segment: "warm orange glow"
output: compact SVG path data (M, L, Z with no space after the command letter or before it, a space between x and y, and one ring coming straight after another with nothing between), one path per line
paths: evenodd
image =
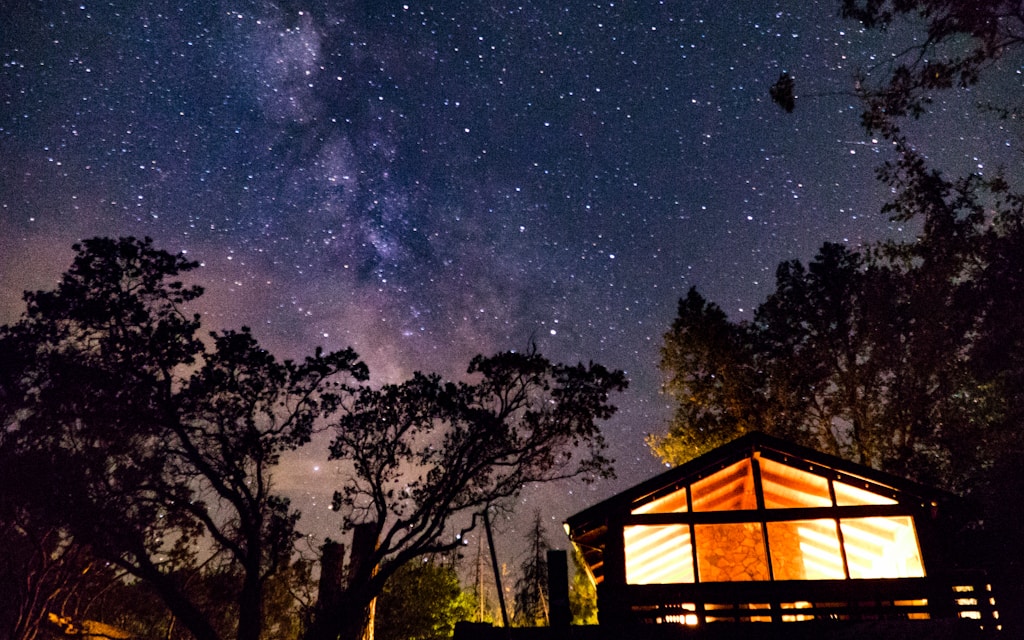
M787 622L805 621L814 619L814 615L802 614L785 614L781 616L782 621ZM811 603L806 601L800 601L796 602L784 602L780 604L782 609L808 609L812 607Z
M667 615L662 619L666 623L683 624L691 626L697 625L699 623L699 619L697 615L693 613L687 613L689 614L675 615Z
M694 583L693 557L688 525L654 525L652 526L626 526L623 531L626 553L626 579L628 584L655 584Z
M837 481L833 483L836 496L836 502L838 506L882 505L896 504L895 500L878 494Z
M762 457L759 461L766 508L825 507L829 507L832 503L826 478Z
M678 513L687 511L687 505L686 492L684 488L646 503L632 510L632 514L659 513Z
M767 527L772 557L772 568L775 580L803 580L844 579L845 575L835 521L827 519L820 520L768 523Z
M708 477L694 483L691 488L694 511L718 511L756 508L752 468L749 459L744 459Z
M723 621L764 622L771 622L772 618L770 614L771 607L771 603L752 603L722 604L706 603L705 608L709 615L706 616L706 621L710 622ZM742 609L745 614L748 609L752 615L735 615ZM715 612L724 611L724 615L711 615ZM755 615L759 611L763 612L766 615Z
M685 485L654 499L644 498L630 512L635 515L738 510L757 512L759 480L764 509L823 509L825 517L795 521L767 521L752 513L749 522L693 525L693 540L690 524L628 525L624 529L626 575L628 584L653 584L777 580L826 580L924 577L924 570L913 521L910 516L843 518L838 524L830 508L897 504L894 499L850 482L831 481L825 476L762 456L743 459L690 484L690 504ZM696 548L696 568L694 564L694 544Z
M734 524L695 525L695 534L697 543L698 573L701 582L711 582L769 580L769 572L760 523L738 523Z
M912 518L905 516L843 519L840 524L844 540L850 574L850 578L907 578L924 576L924 570Z

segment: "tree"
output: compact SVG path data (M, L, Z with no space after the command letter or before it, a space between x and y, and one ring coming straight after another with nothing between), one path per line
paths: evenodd
M409 562L398 569L385 584L377 602L374 626L374 636L376 640L442 640L452 637L456 622L473 619L476 607L473 596L461 588L457 573L453 567L440 564L428 559Z
M194 637L168 609L157 592L148 583L138 580L116 580L90 601L86 614L91 618L103 620L128 633L137 640L190 640ZM265 640L295 640L300 636L305 612L313 585L310 573L313 564L308 560L297 558L286 567L269 578L264 593L264 622L261 638ZM237 634L238 622L235 609L224 604L237 596L243 581L240 572L229 564L209 564L176 577L190 599L202 610L222 637L230 637Z
M760 422L763 412L756 410L760 404L756 396L758 377L751 361L748 327L731 323L720 307L707 301L695 288L691 288L685 298L679 301L677 317L666 337L661 353L661 367L666 374L663 390L677 401L667 437L649 436L648 443L657 454L667 461L680 462L721 445L745 431L763 428Z
M769 415L785 418L766 427L858 460L963 490L985 485L983 472L1008 452L1022 449L1012 427L1022 417L1021 396L1007 380L1020 380L1022 349L1011 315L1020 307L1022 196L1011 186L1020 176L1002 172L951 178L933 166L904 130L905 122L929 116L933 99L943 91L959 92L980 102L981 110L1005 119L1020 115L1019 92L990 92L996 102L973 97L1004 84L1005 76L1015 73L1024 43L1024 17L1018 0L841 0L841 16L859 21L865 29L887 30L898 25L907 48L856 74L854 93L863 104L861 120L867 131L892 142L897 155L879 168L878 175L894 195L881 211L896 220L919 223L922 235L913 242L876 244L842 276L835 272L828 282L804 273L798 262L780 266L777 291L759 310L754 324L733 329L748 334L754 353L745 362L771 381L756 388L768 391ZM794 79L784 72L768 93L787 112L793 109ZM651 440L664 457L686 428L675 428L670 438ZM682 372L679 361L663 355L663 365L671 372ZM678 334L666 337L666 350L681 342ZM802 322L803 333L788 329L786 322ZM734 422L734 432L747 428Z
M990 336L979 332L995 299L981 305L979 284L986 281L985 270L974 276L941 268L924 255L929 240L923 239L911 259L899 252L893 258L855 253L840 245L826 244L808 267L793 261L778 266L776 291L756 309L753 321L732 322L693 290L680 305L680 313L665 339L661 364L667 375L665 390L676 399L677 409L667 435L648 439L655 452L667 462L679 463L748 431L761 430L868 465L958 491L974 485L978 470L986 467L1012 443L1010 426L1003 417L1016 402L995 379L978 368L989 361L976 351Z
M334 507L342 513L345 528L362 524L375 544L367 545L347 583L329 602L319 601L308 640L360 638L367 622L369 605L397 569L418 556L443 553L460 546L465 535L476 524L478 514L496 502L516 496L527 484L577 477L589 479L610 475L610 462L603 454L605 445L596 421L609 418L616 409L607 401L611 392L626 388L625 374L595 364L570 366L553 363L533 351L474 358L468 369L472 382L444 382L437 376L418 373L404 383L359 391L350 412L343 414L335 426L330 457L352 464L346 484L335 494ZM459 535L445 536L452 526L459 527Z
M888 416L907 461L907 448L930 446L914 439L915 432L931 430L931 456L910 473L958 478L972 476L971 488L986 484L976 471L992 467L996 458L1021 448L1012 426L1023 417L1021 396L1008 381L1021 375L1022 347L1012 316L1020 307L1022 196L1013 186L1021 177L1013 172L948 177L922 154L902 124L930 115L932 101L943 92L958 92L975 101L980 110L1006 120L1020 116L1019 91L998 91L1016 71L1024 46L1024 15L1017 0L988 0L966 3L953 0L842 0L841 16L857 20L867 29L887 30L897 25L905 33L921 34L908 40L909 46L870 69L858 71L855 92L863 102L862 125L895 144L896 157L880 166L878 176L895 194L882 211L896 220L918 222L923 232L917 241L902 244L888 243L875 248L886 258L883 268L896 272L900 293L881 287L903 298L888 311L901 322L888 330L904 342L887 353L904 359L898 367L903 377L886 386L888 405L902 408ZM878 295L872 303L886 303Z
M854 333L829 331L855 348L841 376L839 360L824 360L827 385L805 387L810 399L833 398L842 390L850 400L831 419L849 439L835 443L840 453L958 491L977 502L974 528L984 537L974 548L1011 587L1009 599L1019 611L1024 595L1019 542L1020 516L1005 509L1024 483L1018 460L1024 449L1019 427L1024 414L1024 350L1018 324L1024 298L1024 210L1019 173L1009 170L949 177L915 146L910 121L933 117L931 103L944 91L975 101L981 113L1010 121L1021 115L1018 70L1024 43L1024 17L1019 0L842 0L842 16L858 20L867 29L887 30L898 24L909 46L856 76L855 92L863 104L861 120L867 131L892 143L896 156L879 167L878 176L894 195L881 211L897 221L913 221L922 231L914 242L876 244L856 272L864 281L853 289L862 301L843 313ZM781 364L765 374L784 378L787 370L801 377L812 361L796 357L795 344L805 340L795 330L783 349L767 360ZM764 310L757 320L781 321L808 317L791 305ZM782 77L769 92L780 106L792 105L793 83ZM819 299L810 306L822 317L836 310ZM803 425L806 412L786 415L791 424ZM861 410L855 410L857 393L862 395ZM776 298L785 286L781 274ZM760 337L761 325L752 329Z
M261 633L265 586L290 558L298 514L272 488L272 470L282 453L307 443L316 420L335 411L352 390L349 381L366 379L366 369L351 350L315 355L300 363L280 362L260 347L248 329L211 334L209 344L199 339L200 317L183 312L203 291L173 279L195 268L198 264L153 248L151 240L94 238L75 246L76 259L55 290L26 294L27 310L18 322L0 330L3 361L0 417L3 421L0 473L5 500L32 508L43 524L54 523L72 540L151 586L181 623L199 640L221 640L216 624L188 592L179 578L197 570L201 547L237 572L242 583L232 599L239 640L257 640Z
M1004 614L1020 611L1024 599L1019 510L1012 508L1024 483L1019 461L1024 449L1020 428L1024 405L1020 384L1024 379L1024 352L1017 314L1024 299L1024 235L1020 234L1024 213L1019 200L1010 198L982 223L945 236L951 225L926 224L927 233L913 245L879 247L863 256L836 245L826 245L808 268L796 262L780 264L776 291L756 309L753 321L731 322L693 291L680 305L680 315L666 336L661 364L666 373L665 389L679 404L667 434L648 440L665 462L680 464L706 449L753 428L963 495L970 515L960 526L950 563L990 570ZM961 201L957 194L946 203Z
M528 555L520 566L520 575L514 587L514 615L513 619L515 626L546 626L550 625L549 616L548 567L546 554L550 547L546 539L546 533L540 513L536 512L528 537Z
M956 351L961 367L933 385L941 388L948 405L938 414L939 419L959 410L972 418L957 425L944 425L945 439L961 449L953 460L980 470L1014 468L1004 457L1016 455L1023 448L1015 430L1024 416L1024 401L1018 391L1024 366L1024 350L1014 318L1021 309L1022 233L1024 218L1019 173L1011 171L950 177L934 167L903 130L902 122L929 116L932 102L941 92L957 92L970 97L981 111L1008 121L1021 116L1018 71L1024 44L1024 15L1018 0L985 0L967 3L950 0L842 0L842 16L857 20L867 29L886 30L898 23L922 34L887 64L858 74L857 92L864 106L861 120L867 130L894 142L898 157L879 168L879 178L893 189L894 198L882 211L899 220L914 220L923 226L922 241L887 248L899 261L915 265L919 325L915 334L918 344L929 342L928 333L946 332L945 340L930 340L947 354ZM988 484L989 502L997 505L1007 478L975 472L975 492ZM934 315L939 305L951 306L962 312ZM960 385L950 381L967 376L971 383ZM917 379L918 388L930 383L926 378Z
M888 134L897 133L896 119L906 117L918 118L926 113L934 92L955 88L967 88L978 84L985 72L998 71L996 61L1020 50L1024 44L1024 15L1017 0L982 0L966 3L959 0L842 0L842 16L860 21L868 29L887 29L901 18L915 19L925 34L890 62L886 73L872 75L883 78L878 82L870 82L869 74L863 72L858 75L857 91L865 106L862 121L868 129ZM1011 107L995 107L996 112L1005 117L1011 116L1019 105Z
M593 625L598 623L597 608L597 592L596 587L586 569L582 554L574 544L570 553L573 571L570 586L569 598L570 602L571 622L575 625Z
M242 331L214 335L215 350L207 356L205 365L182 391L182 413L188 419L171 422L177 448L172 450L181 467L174 469L177 478L191 478L217 499L216 509L189 507L188 511L202 523L207 534L237 563L243 575L239 596L239 638L258 638L263 618L263 592L267 579L288 563L296 537L295 526L299 514L290 508L286 499L273 493L271 471L282 453L308 443L316 419L332 414L350 387L334 380L344 376L362 380L368 376L352 350L325 355L319 350L302 364L278 363L243 327Z
M911 437L889 437L896 426L886 412L884 399L894 391L890 375L894 369L893 348L902 332L898 326L900 297L891 285L891 271L837 244L826 243L807 268L796 261L781 264L777 271L777 288L757 310L750 331L757 350L756 360L763 379L760 385L769 410L762 422L766 429L791 439L803 439L813 446L866 464L902 470L914 452L892 444L910 441ZM888 437L891 441L887 447L880 443Z
M979 0L968 2L957 0L840 0L840 13L843 18L856 20L866 29L887 31L895 25L912 36L901 39L907 46L886 56L869 69L858 69L854 76L854 87L851 93L860 99L864 107L860 120L869 132L879 134L902 146L901 151L911 150L901 133L900 120L917 119L928 114L935 95L942 91L970 89L982 83L983 78L995 76L1013 74L1018 65L999 63L1018 54L1024 47L1024 16L1017 0ZM795 104L795 79L784 71L768 91L771 99L787 112L793 112ZM1004 104L982 101L978 106L1004 120L1020 116L1021 104ZM810 93L811 98L834 94Z
M272 575L264 589L264 619L263 640L299 640L304 632L306 623L309 619L316 594L316 584L312 577L315 564L313 560L302 557L292 558L288 566Z
M91 601L119 578L110 567L90 553L89 549L70 540L64 531L56 527L44 528L34 527L23 510L16 508L0 516L0 539L5 551L0 560L0 584L4 585L3 596L0 600L0 637L12 640L33 640L40 637L51 614L83 621Z

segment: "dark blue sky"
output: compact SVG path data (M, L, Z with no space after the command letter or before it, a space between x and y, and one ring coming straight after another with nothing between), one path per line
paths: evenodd
M71 259L71 242L95 235L146 235L203 263L197 280L208 289L201 308L210 329L249 325L276 353L289 356L352 345L367 360L376 382L401 380L418 368L458 377L473 354L537 346L558 361L592 361L627 370L633 382L606 430L621 479L586 489L564 486L530 494L524 512L540 507L553 522L658 471L643 437L665 428L666 400L659 396L658 350L679 298L693 285L736 318L745 317L773 288L775 266L784 259L808 260L825 240L860 244L908 233L878 213L887 192L873 177L887 151L860 129L851 74L860 67L885 71L886 52L900 50L914 35L908 27L887 35L866 34L838 17L838 1L464 2L96 2L2 1L0 59L0 321L11 321L19 314L21 290L51 287ZM944 97L937 114L914 132L923 149L957 171L1019 160L1020 131L977 119L970 96ZM311 516L308 527L328 531L334 522L324 510L332 489L322 449L291 459L279 478ZM788 115L768 100L767 89L784 69L798 79L797 109Z

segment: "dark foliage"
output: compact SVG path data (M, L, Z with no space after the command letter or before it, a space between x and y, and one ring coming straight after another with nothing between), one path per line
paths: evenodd
M769 89L769 94L772 100L788 113L792 113L795 108L795 80L789 73L783 72L777 81Z
M514 587L514 608L513 625L522 627L549 626L549 601L547 552L550 547L546 539L547 535L539 511L535 516L528 537L528 555L520 566L520 576Z
M1018 0L859 0L842 0L842 16L860 21L868 29L887 29L903 18L920 26L923 33L916 43L905 51L881 74L877 68L859 78L858 91L865 104L863 123L870 130L892 136L896 119L906 117L917 118L927 113L934 92L956 88L966 88L978 84L986 73L995 69L999 60L1018 53L1024 43L1024 13ZM1015 114L1021 105L1010 105L996 109L1007 115ZM877 84L870 79L880 75L885 79Z
M154 248L150 240L96 238L75 246L76 258L56 289L26 294L27 311L17 323L0 329L3 360L0 412L4 427L0 448L3 501L22 507L36 530L58 527L64 537L149 585L184 626L199 640L220 640L217 625L177 578L196 569L201 553L213 553L241 577L241 585L222 605L233 609L238 639L257 640L262 630L264 585L290 558L297 514L272 488L271 472L281 453L308 442L314 420L333 411L351 391L346 381L366 379L366 370L351 351L315 355L302 363L280 362L260 347L248 330L212 335L209 346L199 339L200 319L182 310L202 292L175 279L198 265Z
M625 374L593 364L571 366L553 363L536 353L507 353L473 359L468 369L472 382L446 382L434 375L416 374L405 383L360 391L351 410L337 422L331 457L352 462L352 472L345 485L335 494L335 505L347 526L365 522L378 544L363 557L337 602L321 603L309 639L360 637L366 608L392 575L414 557L448 552L458 547L482 511L495 502L515 496L528 484L578 477L591 479L610 475L611 463L603 454L605 444L596 423L612 416L616 408L607 401L611 393L626 388ZM459 534L449 534L452 526L462 528Z
M995 83L1018 66L1004 61L1020 54L1024 40L1024 11L1018 0L842 0L842 14L872 29L902 28L923 33L908 50L857 76L856 92L863 104L862 122L868 131L891 141L897 155L877 172L894 196L881 213L919 226L922 235L914 242L877 244L860 253L827 244L807 267L795 261L779 265L776 290L758 309L752 322L733 322L694 291L683 301L662 353L662 365L668 376L665 388L679 403L668 435L649 440L661 457L678 462L752 428L763 430L858 461L956 491L970 498L976 510L963 546L970 563L986 562L1012 595L1009 611L1018 610L1022 592L1019 518L1005 508L1023 481L1018 460L1024 448L1019 426L1024 415L1024 347L1018 321L1024 299L1024 201L1005 175L950 177L933 167L903 130L905 120L926 117L935 94ZM1020 114L1019 92L1005 94L1010 103L980 106L1004 118ZM772 93L784 98L790 87L783 77Z

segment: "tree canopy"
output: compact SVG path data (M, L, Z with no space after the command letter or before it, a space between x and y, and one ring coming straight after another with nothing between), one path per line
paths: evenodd
M233 602L239 640L260 638L265 582L290 560L298 515L272 487L272 470L281 453L308 442L314 420L335 408L350 390L349 382L366 379L366 370L351 350L311 356L302 363L280 362L262 348L247 329L213 334L205 341L199 337L200 318L186 314L183 307L201 296L201 289L174 279L196 267L195 263L154 248L150 240L96 238L75 246L76 258L56 289L26 294L27 310L18 323L0 329L4 365L0 403L3 431L0 452L5 502L20 506L36 528L58 527L68 539L152 586L175 616L200 640L220 640L215 624L183 587L178 576L195 568L204 552L238 573L241 583Z
M756 429L966 495L979 507L972 526L989 538L972 549L1018 591L1013 600L1021 599L1019 535L1020 517L1004 508L1007 500L1024 484L1018 461L1024 447L1019 428L1024 415L1024 339L1017 323L1024 304L1024 198L1018 190L1021 176L1010 169L950 177L916 146L908 120L943 117L930 109L939 92L993 88L1015 73L1024 42L1024 17L1016 0L842 0L842 16L859 20L866 29L889 29L899 24L903 33L924 33L905 50L856 75L854 93L862 99L862 125L893 144L895 156L878 168L878 177L893 194L880 213L919 229L918 237L908 242L882 241L856 250L827 242L807 265L795 260L778 265L775 290L755 311L752 319L735 321L693 288L681 302L661 353L666 392L677 401L668 433L648 438L655 453L668 462L680 463L741 433ZM1013 91L991 92L1008 103L980 103L981 109L1004 119L1020 115L1018 78ZM784 73L770 90L771 98L789 112L794 106L794 79Z
M975 474L1012 446L1019 448L1010 415L1020 411L1018 394L1007 383L1021 374L1019 363L997 372L988 353L994 336L990 310L1002 303L989 278L1021 267L1019 257L991 256L984 269L970 277L964 272L938 277L930 262L864 255L835 244L826 244L807 267L795 261L778 266L776 291L756 309L753 320L733 322L694 289L680 303L677 319L665 337L661 365L667 374L665 389L678 403L668 434L649 441L664 460L678 464L752 429L768 432L859 462L956 490L968 490L978 478ZM1019 357L1019 346L1002 341L1008 364ZM992 229L987 241L996 243L1000 233ZM981 264L977 252L970 264Z
M611 461L602 454L606 446L597 423L612 416L616 408L608 401L611 394L627 387L624 374L596 364L563 365L552 362L532 350L524 353L511 352L473 358L467 370L469 381L447 382L435 375L418 373L404 383L360 390L351 408L335 422L331 458L350 461L353 467L345 485L335 493L334 507L341 512L345 526L365 525L372 540L336 601L319 603L310 638L359 638L366 620L366 608L398 568L417 556L449 552L463 544L464 536L477 524L478 516L491 505L518 495L526 485L570 478L596 479L611 474Z
M0 529L6 543L35 549L23 562L7 562L0 569L17 580L31 579L15 604L0 609L0 621L19 640L30 640L68 580L83 593L95 587L74 574L102 564L103 587L140 585L123 593L155 594L174 622L198 640L257 640L270 634L296 636L301 630L281 622L294 605L284 586L310 574L294 562L299 514L274 487L273 474L282 454L309 443L315 428L331 429L334 437L325 455L351 471L334 496L342 536L354 532L349 576L335 598L318 603L308 637L355 637L365 625L367 608L392 576L413 558L456 550L484 508L517 495L528 484L571 478L595 479L612 473L598 423L615 413L609 394L626 388L625 374L596 365L565 365L551 362L534 351L474 357L464 382L450 382L419 372L405 383L373 388L365 385L369 372L352 349L315 353L299 362L277 360L246 327L201 335L201 317L187 312L203 291L181 280L198 264L155 248L151 240L96 238L74 245L75 259L55 290L26 293L26 311L17 322L0 328Z
M476 606L472 594L462 589L457 572L453 567L440 564L426 558L410 562L397 570L385 584L375 608L374 635L375 640L444 640L451 637L456 622L472 619Z
M976 102L980 109L1002 118L1016 118L1020 112L1018 79L1005 83L1017 70L1024 43L1024 15L1017 0L841 0L841 15L871 30L899 29L896 39L910 44L853 77L866 130L891 142L896 155L878 168L878 177L893 193L882 213L920 228L920 237L908 242L880 242L856 251L827 243L808 267L793 261L778 266L776 291L757 309L753 321L734 323L694 290L680 305L677 319L666 339L661 362L669 377L665 389L680 401L669 437L650 440L662 458L677 460L694 454L703 445L752 428L779 433L856 460L959 490L977 490L986 483L986 472L1008 453L1022 449L1014 427L1024 415L1021 402L1022 344L1014 319L1022 305L1022 200L1019 173L1008 169L951 177L933 165L903 126L912 119L943 116L930 107L941 91L958 92ZM793 106L794 80L785 72L768 92L788 112ZM995 101L971 97L986 88Z
M975 0L969 3L958 0L842 0L841 13L842 17L858 20L865 28L887 30L902 20L921 26L924 35L886 64L883 74L881 67L858 73L857 91L865 107L862 122L870 130L893 133L896 119L907 117L917 118L928 112L935 92L955 88L967 88L979 84L987 72L998 71L999 60L1019 52L1024 44L1024 15L1017 0ZM984 105L1007 117L1016 112L1021 105Z

